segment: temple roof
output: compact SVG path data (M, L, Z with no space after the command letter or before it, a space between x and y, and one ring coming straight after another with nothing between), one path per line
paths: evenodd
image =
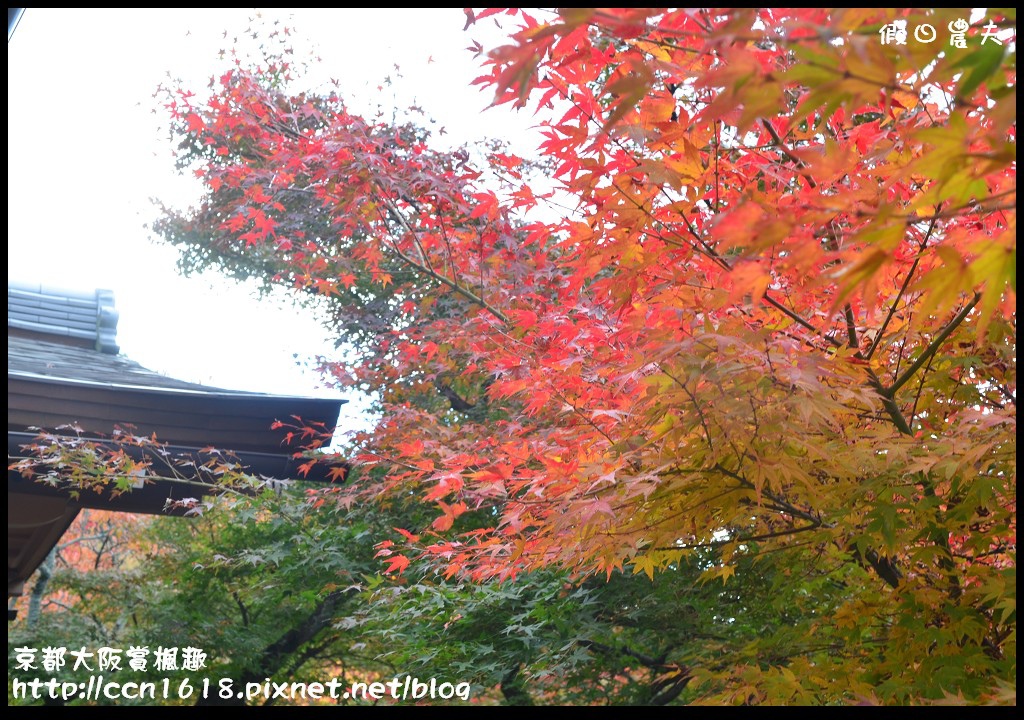
M154 438L177 457L194 458L198 466L213 448L229 452L251 474L283 480L324 480L330 468L321 463L305 474L298 469L305 460L294 456L299 448L285 445L285 432L274 428L277 421L317 426L328 436L336 425L343 400L281 395L210 387L161 375L120 354L116 340L117 316L112 292L103 290L80 291L20 283L8 283L8 431L9 463L29 454L24 448L41 428L67 434L61 427L74 426L78 435L111 445L115 428L130 428L133 435ZM42 561L80 509L85 507L145 513L167 513L168 500L181 499L181 487L155 479L137 490L115 496L108 493L85 493L73 498L66 490L25 479L18 472L8 471L9 595L19 593L21 585ZM127 448L144 459L146 450Z

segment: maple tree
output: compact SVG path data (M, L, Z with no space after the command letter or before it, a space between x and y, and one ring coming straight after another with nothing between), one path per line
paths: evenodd
M489 51L479 83L495 92L495 103L535 109L544 132L537 162L500 150L434 151L425 130L354 116L336 93L296 92L287 55L253 67L240 62L215 79L209 97L169 86L162 97L177 133L180 163L205 183L201 205L185 212L166 207L154 230L182 250L186 265L217 267L320 298L353 361L324 363L337 383L376 392L381 417L375 429L354 439L354 480L314 501L434 504L431 523L399 528L377 548L390 574L431 562L446 577L484 583L557 567L577 578L670 573L706 549L715 553L700 569L705 580L735 584L739 572L757 575L762 558L786 557L788 598L830 581L842 589L828 614L799 620L800 650L784 654L777 634L744 645L735 663L686 666L695 700L755 702L1006 698L1015 672L1015 20L1011 11L972 20L971 48L960 51L943 32L967 10L806 9L467 11L469 24L493 17L515 25L507 45ZM890 21L939 27L938 43L883 44L877 31ZM529 180L540 166L556 186L540 191ZM1002 33L981 43L984 23Z

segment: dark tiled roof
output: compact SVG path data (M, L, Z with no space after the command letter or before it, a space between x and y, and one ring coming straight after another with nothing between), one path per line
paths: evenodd
M278 397L265 393L224 389L175 379L150 370L124 355L113 355L81 347L30 337L8 335L8 376L44 380L48 379L82 383L94 383L124 388L175 390L209 395L232 396Z
M164 376L145 368L136 362L122 355L114 355L76 346L29 337L8 336L8 369L9 375L100 383L110 385L175 389L209 392L217 389Z

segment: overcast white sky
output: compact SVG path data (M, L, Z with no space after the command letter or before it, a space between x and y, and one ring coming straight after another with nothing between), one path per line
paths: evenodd
M113 289L120 314L118 338L123 353L152 369L177 378L219 387L285 394L336 396L337 392L323 388L315 373L301 371L295 360L333 351L316 319L280 303L254 301L250 290L210 277L183 279L174 272L175 251L151 242L145 225L155 219L152 196L186 205L198 193L194 180L176 176L166 138L157 132L163 117L152 115L154 90L167 73L194 78L201 88L216 69L217 52L244 30L255 9L193 10L170 9L82 10L29 8L8 45L8 249L9 279L83 289L98 287ZM467 48L475 37L491 48L498 35L484 27L463 32L465 17L460 9L403 9L367 10L260 10L265 20L278 19L294 28L296 44L317 46L327 72L341 80L343 93L354 109L417 103L457 142L492 136L512 138L520 152L528 153L536 144L526 133L532 118L503 109L484 110L491 97L469 84L480 69ZM396 83L381 93L375 89L387 75ZM357 418L357 408L350 404L348 414Z

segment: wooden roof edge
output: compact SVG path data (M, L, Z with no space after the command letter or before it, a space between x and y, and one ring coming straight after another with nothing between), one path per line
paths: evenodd
M171 395L212 399L310 402L328 407L337 406L339 411L341 406L350 402L343 398L328 398L299 395L286 395L239 390L233 390L218 388L206 388L197 384L193 387L170 387L130 383L102 382L76 378L67 378L9 369L8 373L9 379L16 379L47 384L151 393L161 395Z

